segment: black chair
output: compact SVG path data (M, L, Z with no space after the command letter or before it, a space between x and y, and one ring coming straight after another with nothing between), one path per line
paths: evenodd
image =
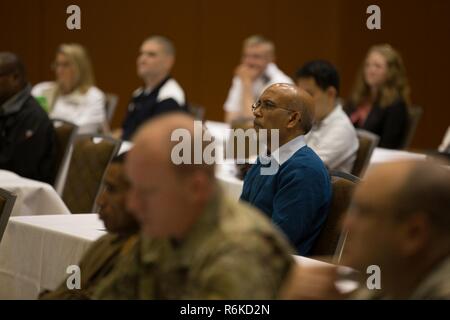
M361 129L356 130L359 143L359 147L357 151L357 155L354 164L351 174L358 177L362 177L370 161L370 159L374 150L378 144L379 140L379 136L368 131Z
M57 172L54 184L53 185L56 190L58 190L58 186L63 178L64 173L66 164L70 153L70 147L77 132L78 128L75 124L61 119L53 119L52 122L55 129L56 135L56 148L57 152L56 157L56 164Z
M311 251L311 255L318 256L334 256L334 263L339 263L345 243L346 233L341 230L341 222L351 203L355 186L359 183L360 179L357 177L347 173L334 171L331 171L330 174L332 186L332 198L327 218L321 231Z
M194 104L188 104L187 106L187 110L196 120L200 120L203 121L205 116L205 108L201 106Z
M103 127L102 129L104 134L110 134L111 132L111 123L117 107L119 98L118 95L110 93L106 93L105 96L105 113L106 119L104 123L103 122Z
M419 122L422 116L423 112L423 108L419 106L410 106L408 109L408 122L404 140L402 147L402 149L406 149L409 148L413 139Z
M93 135L87 134L77 136L74 141L73 146L73 150L68 171L67 177L62 194L62 199L72 213L91 213L95 212L95 200L100 190L101 184L107 167L112 159L118 152L120 147L121 141L100 135Z

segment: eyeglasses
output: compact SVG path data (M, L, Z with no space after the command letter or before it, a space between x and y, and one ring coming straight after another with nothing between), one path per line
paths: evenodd
M252 104L252 112L254 112L260 107L264 110L273 110L278 108L279 109L283 109L291 112L295 112L296 111L288 108L277 106L276 104L269 100L267 100L263 101L259 100Z
M56 70L58 68L63 68L65 69L70 67L73 65L69 62L53 62L51 66L52 70Z

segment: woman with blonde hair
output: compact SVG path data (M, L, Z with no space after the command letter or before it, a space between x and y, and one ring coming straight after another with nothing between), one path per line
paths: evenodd
M405 68L401 57L397 51L388 44L383 44L371 47L368 52L357 77L350 102L346 107L346 111L355 127L364 129L377 134L380 138L379 146L385 148L397 149L402 147L407 129L408 123L408 106L410 102L409 94L410 90L406 76Z
M74 123L79 126L78 133L97 133L102 127L106 119L105 110L105 94L95 86L95 81L92 66L86 50L80 44L62 44L57 51L55 61L53 65L56 77L56 81L39 83L33 88L32 93L44 108L48 111L51 118L56 118L66 120Z

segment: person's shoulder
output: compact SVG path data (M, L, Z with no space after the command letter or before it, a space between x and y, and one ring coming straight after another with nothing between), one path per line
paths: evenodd
M323 162L313 149L306 145L293 154L291 158L284 163L281 167L287 170L292 170L296 169L304 170L311 169L326 170L325 166Z
M56 82L52 81L46 81L37 84L33 86L31 93L33 96L37 96L41 95L46 91L51 90L55 90L57 85Z
M47 113L45 111L40 105L36 99L31 95L29 95L29 96L25 101L21 111L22 115L31 118L34 123L38 120L40 121L38 122L46 122L50 123L50 120Z
M86 95L92 98L100 99L105 98L105 93L97 87L96 86L92 86L86 91Z
M278 181L288 183L290 183L294 180L303 181L308 180L313 180L317 182L326 183L329 181L329 176L328 171L325 165L318 155L311 148L306 145L300 149L288 160L280 166L278 176ZM303 187L300 184L299 187Z
M172 99L176 101L178 105L183 106L185 103L185 95L184 91L177 81L173 78L169 78L162 86L159 90L157 98L157 101L160 102L168 99Z
M254 207L244 202L235 202L228 198L224 197L221 204L219 220L220 220L219 232L228 243L239 245L244 240L248 245L256 247L261 246L282 245L287 251L289 247L282 236L267 217L264 214Z
M350 119L343 109L342 107L338 109L337 109L334 114L334 118L330 124L331 129L332 127L332 132L329 132L337 136L342 137L343 134L347 138L355 137L355 140L357 136L355 128L351 122Z

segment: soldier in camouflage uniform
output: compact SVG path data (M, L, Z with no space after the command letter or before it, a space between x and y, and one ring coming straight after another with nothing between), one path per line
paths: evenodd
M113 159L106 171L104 183L104 188L97 200L100 209L99 216L103 221L109 233L97 240L84 255L79 265L81 273L81 288L77 289L69 290L65 281L55 290L41 293L39 299L90 299L93 290L99 281L107 275L113 268L119 256L124 254L133 248L138 236L138 225L135 219L129 214L125 208L125 198L129 185L124 172L124 154Z
M114 269L96 288L93 297L100 299L275 299L286 276L295 263L291 255L292 250L278 230L255 209L240 203L234 203L225 197L215 181L213 165L201 164L192 165L186 164L174 165L170 156L174 144L170 140L172 130L183 128L194 134L194 122L190 116L179 114L172 114L153 120L138 132L126 163L126 170L131 183L128 205L141 225L141 239L128 254L124 254Z

